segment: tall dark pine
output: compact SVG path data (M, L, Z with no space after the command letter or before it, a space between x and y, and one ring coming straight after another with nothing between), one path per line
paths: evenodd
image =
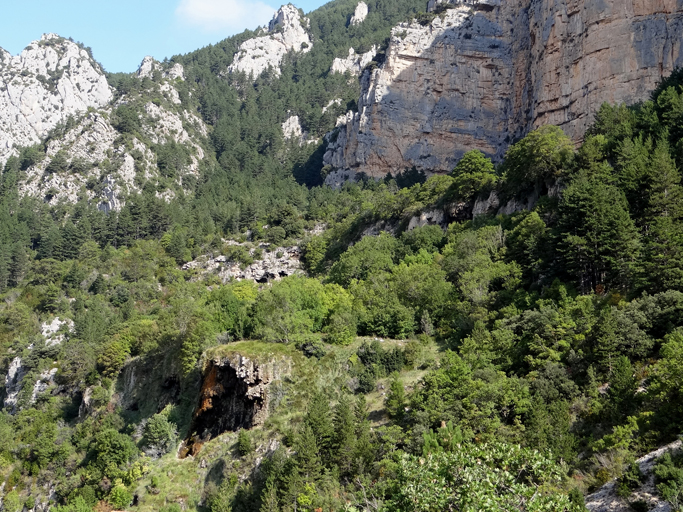
M334 434L334 426L332 422L332 413L327 396L322 392L316 392L309 403L308 410L304 420L305 424L310 427L320 451L321 458L324 463L329 463L332 441Z
M348 397L343 395L334 410L334 449L336 462L343 476L351 476L356 453L356 446L355 417Z
M322 465L320 460L318 446L313 432L309 425L305 425L302 429L295 444L297 472L304 482L313 482L319 479L322 471Z
M118 216L118 223L116 233L116 237L117 247L126 246L131 246L135 239L135 227L129 207L124 207Z
M651 158L648 197L648 203L645 213L645 241L643 263L643 282L648 291L655 293L671 289L683 290L683 227L681 223L683 216L683 190L680 185L681 177L671 156L668 143L663 139L657 146Z
M9 243L4 243L0 238L0 292L2 292L8 287L10 279L9 280L10 271L9 269L11 260L10 247Z
M577 281L584 293L605 288L627 289L632 283L634 267L639 256L640 246L640 236L628 212L628 204L622 191L596 178L580 176L564 191L558 226L560 237L559 248L564 258L565 268Z
M15 244L11 254L11 260L9 264L9 285L15 287L19 285L25 276L29 263L29 258L24 245L19 242Z

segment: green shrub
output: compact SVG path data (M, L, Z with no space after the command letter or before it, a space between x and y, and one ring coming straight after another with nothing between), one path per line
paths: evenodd
M458 198L463 201L467 201L473 199L476 195L491 189L496 185L497 178L493 164L483 153L477 150L467 152L454 169L452 175L455 180L452 187Z
M3 501L3 512L19 512L22 510L23 506L21 502L19 494L16 490L12 490L5 495Z
M127 490L123 484L117 484L111 491L107 499L108 503L110 503L115 509L120 510L124 510L131 502L133 498L131 494Z
M139 130L141 126L140 118L138 114L137 110L133 105L123 104L118 107L114 112L114 119L113 126L121 133L133 133Z
M130 350L128 346L120 340L114 340L106 345L98 359L98 365L103 375L107 377L115 378L123 367L127 359L130 354Z
M46 173L53 174L63 173L67 171L69 165L67 160L66 155L63 151L59 151L51 160L47 166L45 170Z
M627 498L638 488L645 482L645 476L641 471L639 466L636 462L632 462L622 476L617 481L617 494L623 498Z
M275 226L269 228L266 233L266 241L271 244L278 246L285 240L287 234L284 228L279 226Z
M654 468L657 489L663 498L667 500L675 510L679 510L683 503L683 454L677 453L673 455L670 453L665 453L657 462Z
M176 503L171 503L160 508L159 511L162 512L182 512L182 509L180 505Z
M175 424L169 421L167 415L162 412L151 417L145 426L144 436L146 445L160 449L165 453L171 450L174 446L177 440L177 428Z

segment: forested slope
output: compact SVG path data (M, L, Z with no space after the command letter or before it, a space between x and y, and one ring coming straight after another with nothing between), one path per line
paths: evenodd
M380 181L359 179L338 190L315 186L315 147L284 143L280 127L290 111L299 115L312 138L322 136L335 121L319 109L338 96L351 103L358 88L353 77L326 73L333 59L346 54L349 36L359 52L381 42L390 27L416 10L422 2L370 2L370 13L363 25L346 27L356 3L339 1L310 14L313 49L283 64L280 77L267 73L255 80L223 73L246 34L172 60L185 66L185 85L179 85L184 108L196 108L210 128L201 173L191 192L166 201L150 182L128 197L122 211L105 213L86 203L50 205L18 194L17 183L40 148L25 149L4 166L0 190L0 358L6 376L0 427L0 472L4 510L113 510L427 510L583 510L583 496L615 477L626 500L643 479L632 463L638 456L674 440L683 427L680 392L683 360L683 194L680 171L683 160L683 73L676 71L642 105L604 105L579 149L556 127L543 127L514 144L498 167L478 151L467 153L450 174L429 178L411 171ZM205 439L193 456L182 459L184 441L203 433L191 431L209 381L203 373L210 361L234 353L253 361L289 360L292 374L274 380L267 418L260 426ZM247 266L267 252L299 246L305 272L268 283L226 281L183 265L202 255L224 256L224 262ZM656 481L662 498L675 503L680 490L681 458L675 454L659 462ZM145 83L133 77L111 77L120 95L145 96Z

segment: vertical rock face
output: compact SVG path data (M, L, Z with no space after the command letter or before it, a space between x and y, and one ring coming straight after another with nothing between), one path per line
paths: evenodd
M36 144L54 127L69 116L86 111L90 107L100 108L112 100L112 92L102 70L86 51L74 43L53 34L46 34L38 41L34 41L19 55L14 57L0 48L0 165L15 151L12 147Z
M683 0L472 0L464 1L431 0L432 9L455 3L426 24L404 23L394 28L384 65L363 75L359 112L348 117L345 125L331 136L324 164L332 167L331 182L361 172L377 177L415 167L428 172L448 172L469 149L478 149L499 160L511 142L543 124L559 125L575 140L579 142L602 102L631 103L645 99L658 81L683 63L681 44L683 33Z
M191 435L181 451L181 456L194 455L199 452L203 444L225 432L262 425L267 420L271 398L270 387L273 382L281 379L291 373L291 362L285 359L273 360L266 362L260 362L236 353L223 358L215 358L209 362L205 370L197 409L195 411L190 431Z
M290 51L308 53L313 45L307 30L308 18L302 18L297 8L290 4L282 7L275 15L269 25L268 35L247 40L240 46L233 63L228 67L229 72L243 72L255 78L259 76L262 72L271 67L279 74L279 67L286 54Z

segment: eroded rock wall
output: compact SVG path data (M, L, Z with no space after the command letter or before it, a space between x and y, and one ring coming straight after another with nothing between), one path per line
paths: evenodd
M273 358L261 361L238 353L234 353L223 357L216 357L207 362L204 372L198 405L195 411L190 431L192 436L185 442L180 456L194 455L199 452L203 444L225 432L263 425L268 416L271 394L269 388L274 381L280 380L291 373L292 362L284 358Z
M330 135L324 165L331 166L330 183L361 172L378 177L412 168L438 173L450 171L465 151L478 149L499 160L512 142L542 124L559 124L573 140L580 141L602 102L632 103L645 99L659 80L683 63L680 47L683 34L683 0L470 0L457 3L425 25L413 22L394 27L385 64L361 77L362 90L358 113L347 116L346 124ZM433 9L446 2L435 0L429 4Z

